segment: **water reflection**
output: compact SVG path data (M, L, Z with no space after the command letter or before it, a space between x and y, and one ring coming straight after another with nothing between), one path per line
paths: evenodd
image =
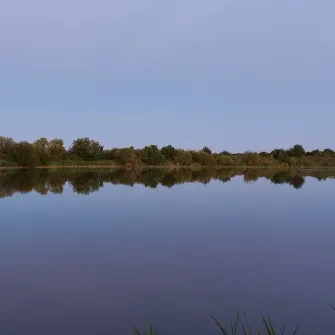
M206 184L213 180L218 180L225 184L237 176L242 176L246 183L256 182L259 178L265 178L269 180L274 184L287 184L297 189L302 188L305 182L305 177L313 177L318 180L335 179L335 171L327 170L287 170L265 169L206 169L175 169L171 170L161 169L152 169L132 171L127 171L120 169L113 170L105 169L96 169L92 170L88 169L56 169L0 170L0 198L9 197L16 193L26 193L34 191L44 195L50 192L56 194L61 194L66 183L72 186L73 192L80 194L89 194L98 190L106 183L117 185L119 184L132 186L136 184L141 184L147 187L156 188L160 185L169 188L179 184L198 182Z

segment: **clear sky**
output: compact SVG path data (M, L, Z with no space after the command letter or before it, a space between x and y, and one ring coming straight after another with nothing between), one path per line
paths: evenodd
M216 151L270 150L276 147L289 147L299 142L307 148L334 148L335 102L335 0L251 0L182 0L59 0L55 1L35 0L2 0L0 6L0 135L31 141L43 136L49 138L62 137L67 147L76 137L87 136L100 141L106 147L143 146L154 143L160 145L171 144L177 147L199 148L206 144Z

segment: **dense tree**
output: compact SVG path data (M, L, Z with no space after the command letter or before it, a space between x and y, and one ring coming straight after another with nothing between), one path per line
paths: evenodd
M66 149L65 149L63 140L57 138L50 141L48 147L50 158L53 162L57 162L62 160L66 155Z
M261 152L258 154L262 157L267 157L271 156L271 154L266 152Z
M280 155L286 154L286 151L283 149L274 149L271 153L275 159L277 159L281 156Z
M309 156L320 156L321 153L320 150L316 149L318 150L313 150L309 152L306 152L306 155Z
M92 161L101 159L103 156L103 147L99 142L92 140L87 137L83 138L78 138L77 140L73 141L72 147L70 148L69 153L74 157L78 159L78 158L82 160Z
M193 162L198 163L201 165L204 165L213 166L216 164L216 160L214 156L202 150L203 151L196 152L192 152L192 158Z
M138 168L140 164L139 160L137 156L136 152L133 147L129 148L125 148L121 149L118 151L118 155L115 158L117 163L118 163L121 165L126 166L129 168Z
M246 166L260 166L261 164L261 159L259 155L257 153L253 152L245 152L241 157L241 158L243 162Z
M168 145L161 148L161 152L164 157L169 161L174 161L175 158L176 150L172 145Z
M13 151L15 144L14 140L12 138L8 138L0 136L0 160L5 160L10 161L12 160L13 152Z
M41 138L37 140L33 143L33 144L35 148L36 154L41 165L46 165L51 162L51 157L49 153L49 140L48 142L47 138Z
M234 166L235 164L234 165L234 161L231 156L226 155L222 155L220 154L216 159L217 165L220 166Z
M287 154L291 157L301 157L305 155L305 150L302 145L298 144L295 145L287 151Z
M0 137L0 166L5 167L21 165L27 166L46 165L56 164L57 165L87 165L96 164L105 166L118 165L127 166L133 168L148 165L169 165L171 164L199 166L265 166L270 167L275 166L298 167L335 166L335 152L329 148L322 151L318 149L306 152L302 145L297 144L287 150L283 149L274 149L271 153L263 152L258 153L254 152L236 153L231 153L223 150L220 154L212 153L211 149L205 146L201 151L187 151L175 148L171 145L164 146L161 150L155 145L151 145L142 149L126 148L116 148L104 150L102 145L98 142L90 139L86 137L75 140L69 150L65 150L63 140L59 139L49 140L43 137L37 140L32 144L25 142L16 143L12 138Z
M223 150L225 151L220 152L219 155L225 155L229 156L232 154L230 152Z
M205 146L204 146L202 150L204 152L211 155L212 153L211 149L209 147Z
M36 166L40 163L39 160L38 154L36 152L34 145L31 144L27 142L20 142L15 144L13 151L13 161L22 166L29 166L31 167Z
M180 149L179 149L175 151L174 159L176 163L182 166L189 166L192 162L192 157L191 153Z
M164 155L161 152L156 145L149 145L151 146L146 146L146 147L142 149L140 154L141 156L141 158L144 164L149 165L159 165L163 164L166 160Z
M120 149L116 148L112 148L114 149L104 150L102 155L104 159L111 160L112 160L116 161L118 158L120 154Z
M290 158L286 151L283 149L276 149L271 152L272 156L280 162L282 163L289 164L290 162Z
M333 150L329 149L325 149L322 154L324 157L333 157L335 153L334 152Z

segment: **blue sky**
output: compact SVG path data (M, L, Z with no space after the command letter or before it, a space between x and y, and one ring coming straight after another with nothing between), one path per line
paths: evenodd
M107 147L142 146L154 143L160 145L171 144L177 147L198 148L207 145L218 151L270 150L276 147L289 147L299 142L307 148L335 148L333 132L335 121L335 22L334 18L335 4L334 0L284 0L280 1L258 0L249 1L223 0L160 0L60 0L56 1L34 0L11 0L0 3L0 134L19 140L34 140L43 136L49 138L62 137L67 146L77 137L88 136L99 141Z

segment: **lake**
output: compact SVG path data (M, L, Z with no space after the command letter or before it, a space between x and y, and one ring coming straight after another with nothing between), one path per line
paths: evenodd
M157 170L134 171L114 170L37 169L33 170L0 170L0 334L9 335L84 335L131 334L134 325L142 329L152 323L160 335L214 335L220 333L209 316L214 316L227 325L240 307L244 309L253 328L259 330L261 312L270 314L276 325L285 324L289 335L299 322L301 334L335 334L335 314L328 303L335 300L335 171L285 171L266 169L235 170L231 169Z

